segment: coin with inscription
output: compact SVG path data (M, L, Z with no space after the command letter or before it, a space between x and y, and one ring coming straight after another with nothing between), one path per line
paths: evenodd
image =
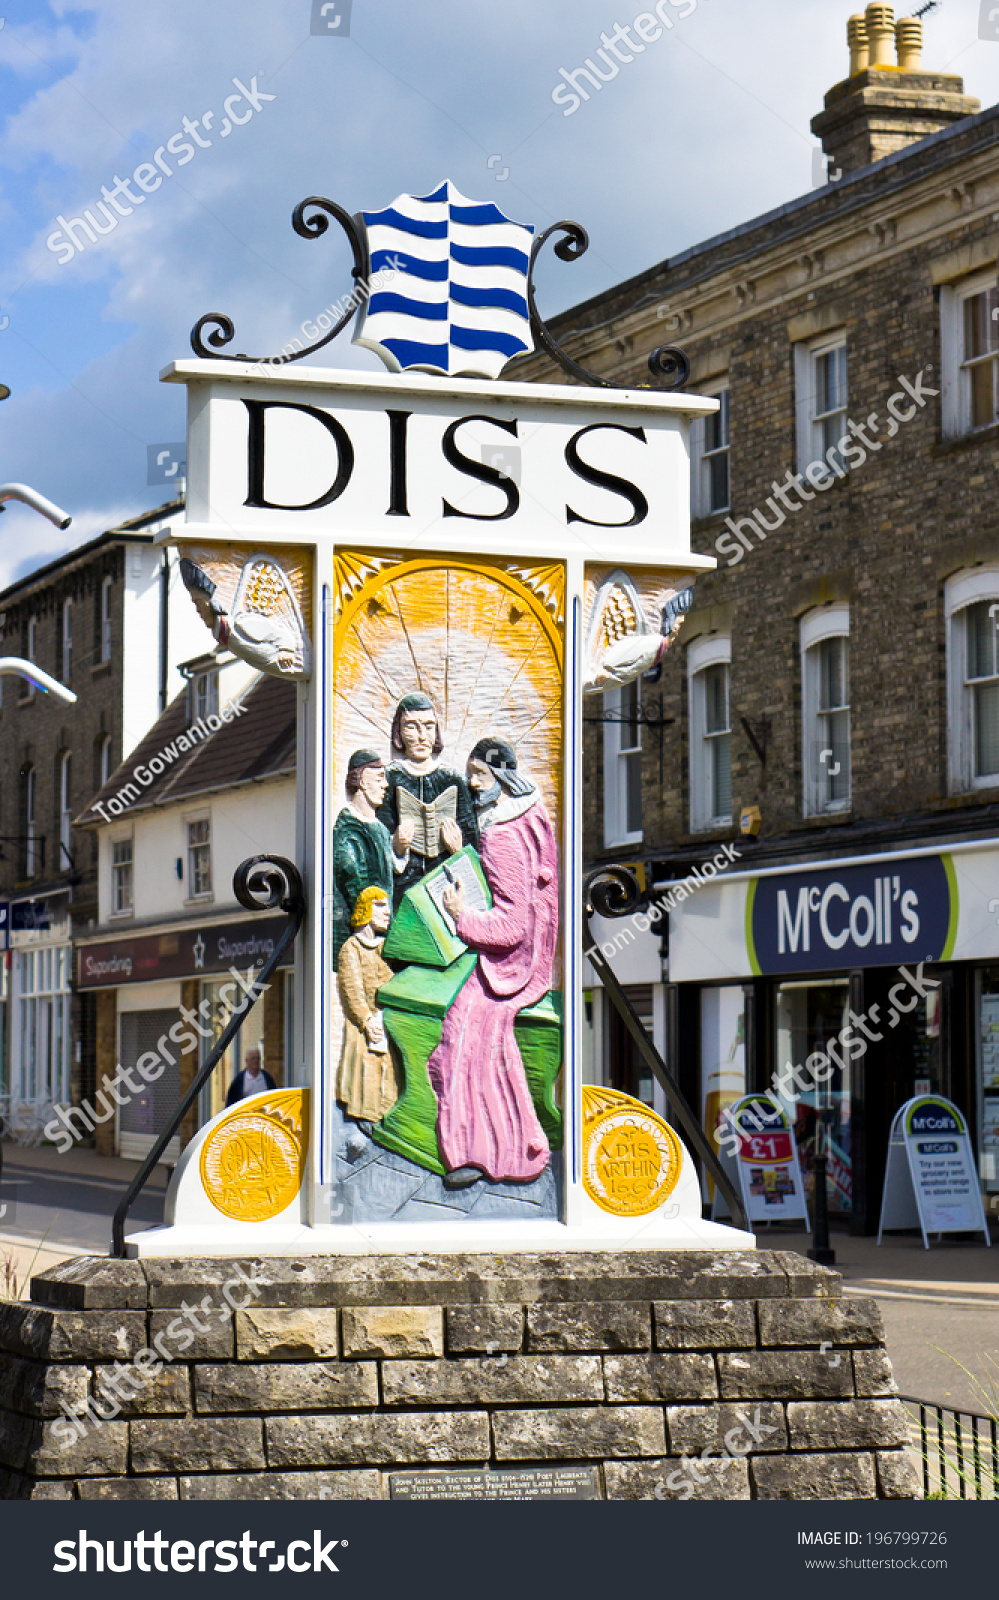
M598 1091L599 1101L587 1103L584 1088L584 1186L591 1199L604 1210L618 1216L646 1216L663 1204L679 1182L682 1162L682 1145L673 1130L654 1112L640 1102L614 1092Z
M264 1221L281 1213L293 1201L301 1186L305 1157L304 1147L286 1123L262 1111L248 1110L226 1118L207 1136L201 1152L200 1167L204 1190L216 1208L229 1218L241 1221Z

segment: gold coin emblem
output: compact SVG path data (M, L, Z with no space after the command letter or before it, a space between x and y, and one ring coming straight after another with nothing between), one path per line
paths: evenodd
M244 1110L225 1116L207 1137L201 1150L200 1169L204 1190L215 1207L230 1219L241 1221L264 1221L279 1215L293 1201L301 1186L305 1162L304 1143L286 1121L263 1110Z
M683 1149L675 1133L661 1118L642 1103L612 1091L598 1091L591 1098L584 1087L584 1186L591 1199L604 1210L618 1216L642 1216L657 1210L672 1193L680 1177Z

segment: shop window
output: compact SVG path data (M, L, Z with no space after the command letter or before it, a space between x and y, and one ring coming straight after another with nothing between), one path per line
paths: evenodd
M649 1106L654 1104L654 1081L651 1071L641 1058L622 1018L612 1005L608 1004L603 1008L607 1026L606 1053L611 1087ZM652 984L626 985L624 991L649 1038L654 1041L654 990Z
M18 951L17 992L18 1068L14 1094L19 1100L35 1104L67 1103L70 1096L70 977L72 951L70 946L54 946Z
M839 459L838 444L847 432L847 354L845 336L840 332L810 343L795 346L795 367L798 471L803 473L811 463L826 460L830 465Z
M642 762L641 683L636 681L604 693L604 831L606 846L639 843L642 838Z
M211 829L210 818L205 817L187 822L188 897L194 899L211 897L212 892Z
M810 613L801 621L803 772L804 787L803 808L805 817L848 810L851 802L851 748L849 683L849 609L844 606L826 606Z
M949 580L946 590L948 633L948 678L949 682L948 755L950 793L958 793L999 786L999 641L996 634L999 615L999 567L982 567Z
M795 1134L810 1206L817 1139L821 1139L820 1123L824 1123L827 1164L827 1186L829 1209L832 1213L852 1213L851 1066L850 1051L835 1046L829 1057L833 1075L823 1084L795 1091L800 1097L786 1106ZM849 986L846 977L780 984L777 988L775 1026L776 1050L775 1073L787 1074L787 1081L793 1084L789 1068L800 1067L802 1083L808 1083L807 1060L815 1052L825 1052L828 1041L835 1041L848 1024Z
M719 1132L726 1109L746 1093L745 992L742 986L706 986L700 989L700 1073L702 1124L716 1154L720 1148ZM705 1172L702 1177L704 1196L709 1202L713 1200L715 1186Z
M989 273L967 280L961 285L946 286L941 290L942 408L942 429L946 436L965 435L999 423L999 296L993 266Z
M701 517L728 510L730 505L730 440L729 436L730 392L727 387L705 391L707 397L718 398L720 411L712 415L695 419L691 427L691 488L692 516Z
M730 670L731 642L727 636L713 634L690 645L687 658L690 700L690 801L691 829L695 831L723 827L732 823Z
M112 890L111 899L113 915L130 914L133 910L133 840L130 836L112 841Z
M259 1052L261 1068L270 1071L276 1082L281 1082L281 1065L268 1063L265 1044L267 1010L269 995L266 991L261 994L247 1013L245 1022L232 1040L202 1093L200 1104L200 1117L203 1124L219 1113L224 1107L228 1091L236 1074L242 1072L246 1063L246 1054L252 1048ZM201 1039L201 1064L208 1060L232 1017L232 996L235 986L229 977L204 981L201 985L200 998L212 1035ZM254 969L248 969L245 975L248 982Z
M999 967L987 967L976 973L978 1060L977 1086L979 1143L979 1171L983 1187L988 1194L999 1194Z
M134 1069L141 1058L148 1053L155 1055L163 1067L162 1075L152 1082L133 1077L140 1085L140 1092L126 1097L118 1113L118 1153L127 1159L139 1160L145 1157L157 1136L166 1128L176 1109L180 1096L180 1059L174 1049L161 1051L158 1044L180 1020L176 1009L163 1009L123 1012L119 1017L119 1061L126 1070ZM180 1140L176 1137L169 1143L160 1159L163 1163L177 1161L180 1151Z

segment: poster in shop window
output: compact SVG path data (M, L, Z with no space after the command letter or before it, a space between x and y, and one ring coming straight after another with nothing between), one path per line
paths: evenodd
M893 1119L888 1152L878 1244L885 1230L920 1227L925 1247L929 1249L929 1233L983 1232L987 1244L991 1243L966 1119L954 1104L940 1096L919 1096L904 1103Z
M786 1112L761 1095L751 1094L742 1097L731 1108L731 1126L738 1131L738 1149L730 1144L722 1159L730 1177L738 1184L750 1222L803 1220L809 1227L808 1212L795 1134Z

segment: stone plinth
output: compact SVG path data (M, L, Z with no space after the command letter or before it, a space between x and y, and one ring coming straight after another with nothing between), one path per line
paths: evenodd
M0 1497L11 1499L376 1499L388 1497L393 1470L596 1465L604 1498L898 1499L919 1495L877 1307L871 1299L842 1299L840 1276L786 1252L686 1253L441 1255L245 1260L76 1260L32 1280L32 1302L0 1306ZM101 1402L109 1377L123 1395ZM717 1452L685 1470L683 1457Z

